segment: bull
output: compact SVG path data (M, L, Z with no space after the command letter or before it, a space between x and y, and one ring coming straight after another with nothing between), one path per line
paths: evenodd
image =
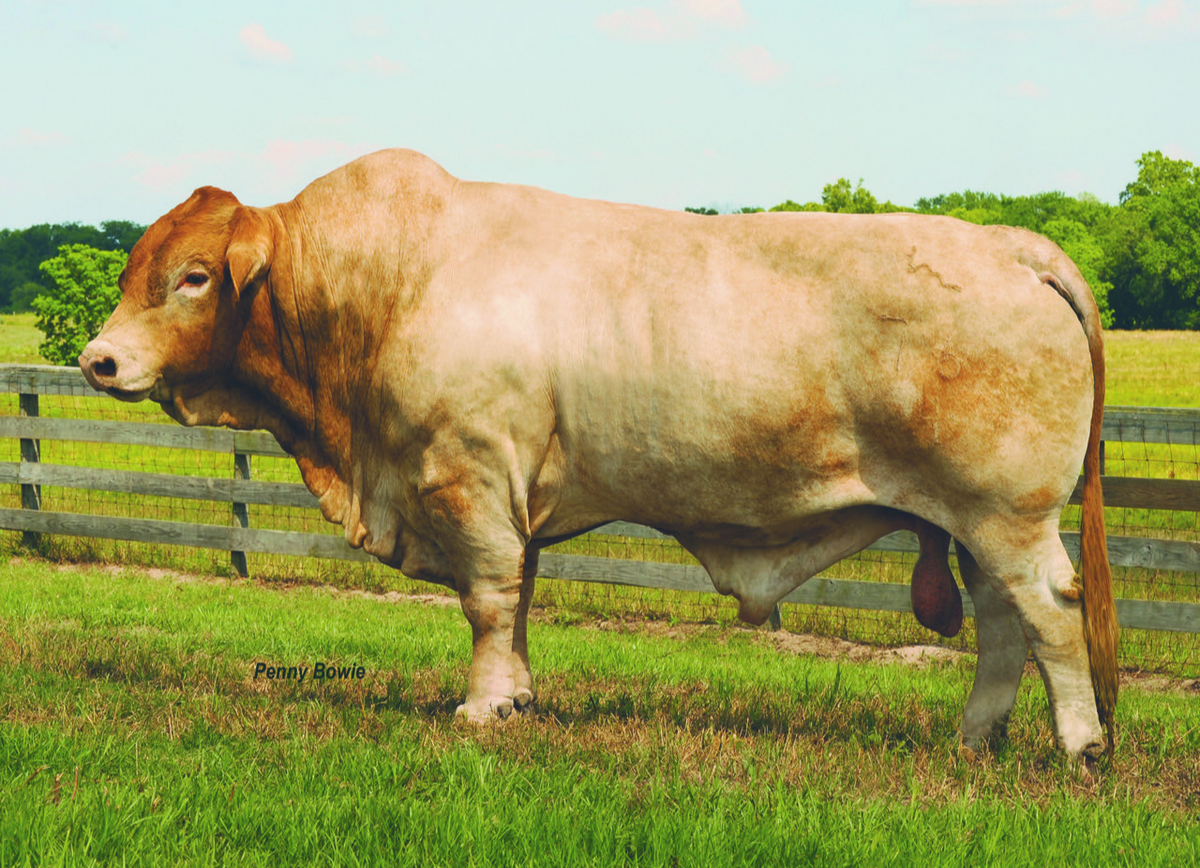
M1079 270L1057 246L1028 231L919 215L759 214L715 218L568 197L524 186L460 181L419 153L393 149L361 158L313 182L290 202L263 208L243 206L231 193L205 186L152 225L134 248L120 280L122 301L78 361L90 384L124 401L152 399L180 424L269 430L293 457L327 520L343 525L346 539L404 574L455 588L474 637L467 693L458 713L478 722L529 709L536 695L527 652L527 620L540 548L617 519L648 525L674 537L703 564L718 591L737 597L741 619L760 624L785 595L828 566L900 528L917 533L921 550L913 581L913 609L922 622L948 635L962 622L961 599L946 560L951 537L978 625L978 669L961 724L962 744L971 751L1004 732L1030 647L1041 671L1060 747L1075 757L1096 758L1111 744L1116 691L1116 626L1103 522L1098 455L1104 388L1102 335L1096 304ZM1081 583L1058 536L1059 516L1084 466Z

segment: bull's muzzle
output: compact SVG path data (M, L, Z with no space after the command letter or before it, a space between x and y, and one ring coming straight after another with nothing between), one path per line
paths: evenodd
M129 401L139 401L147 398L158 379L157 372L148 372L137 364L136 357L124 354L107 340L97 338L86 346L78 361L85 378L94 389L105 392L119 399Z

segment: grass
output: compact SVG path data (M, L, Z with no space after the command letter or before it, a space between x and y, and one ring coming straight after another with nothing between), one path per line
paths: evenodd
M0 361L7 363L36 364L49 364L39 353L38 346L45 336L35 326L36 314L30 313L0 314Z
M1200 332L1170 331L1111 331L1105 333L1106 365L1106 404L1151 407L1200 407L1200 390L1197 386L1200 369Z
M303 586L294 588L10 561L0 576L0 864L151 864L744 865L790 861L805 864L1193 864L1200 856L1200 711L1194 694L1127 689L1119 710L1120 752L1117 765L1088 780L1064 764L1052 745L1041 683L1027 678L1013 716L1012 744L971 764L957 757L955 727L973 674L969 656L917 669L897 665L859 664L781 653L768 633L724 626L644 630L645 625L561 624L539 611L531 634L541 695L535 719L483 730L468 730L451 719L464 688L470 636L456 608ZM364 666L362 681L317 684L253 679L256 661L306 666L319 660Z

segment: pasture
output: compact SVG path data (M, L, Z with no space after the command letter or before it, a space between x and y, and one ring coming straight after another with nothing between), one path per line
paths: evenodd
M231 581L226 555L79 540L51 540L46 561L18 547L19 534L5 534L0 555L0 864L565 864L1046 864L1176 865L1200 863L1200 685L1196 680L1126 674L1118 717L1118 757L1090 780L1067 766L1054 750L1043 686L1030 666L1013 716L1010 743L970 763L957 755L956 726L973 677L974 657L957 649L875 651L835 640L810 641L735 625L728 605L715 598L607 589L578 594L559 581L541 583L530 641L540 696L536 718L478 732L455 724L452 712L465 691L471 634L453 601L389 571L337 564L257 563L254 581ZM1200 407L1195 375L1200 334L1108 333L1109 404ZM0 330L0 361L38 361L32 318L5 316ZM321 681L253 677L259 662L286 667L362 666L364 677ZM1146 476L1197 470L1152 451L1113 459L1145 464ZM291 462L263 460L253 470L259 478L287 478ZM929 641L908 619L889 644ZM1168 528L1174 538L1197 539L1194 515L1188 527ZM121 407L166 421L154 406ZM160 472L190 472L164 457Z
M408 598L130 570L10 561L0 568L0 864L552 864L758 865L763 864L1194 864L1200 856L1200 697L1195 682L1128 684L1119 710L1118 762L1090 781L1064 765L1052 746L1042 685L1028 676L1013 716L1011 745L971 763L956 755L956 724L972 676L971 657L947 652L921 665L796 654L771 633L734 627L592 622L563 626L551 609L537 612L532 636L542 697L537 718L477 732L451 719L464 688L470 641L456 607ZM366 669L362 680L255 680L257 662L300 667L318 662Z

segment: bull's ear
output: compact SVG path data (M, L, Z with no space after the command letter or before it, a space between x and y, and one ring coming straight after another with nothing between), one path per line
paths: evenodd
M273 234L270 221L258 208L238 207L233 219L233 231L226 253L226 261L235 290L240 295L246 287L256 283L266 276L272 261L274 249Z

